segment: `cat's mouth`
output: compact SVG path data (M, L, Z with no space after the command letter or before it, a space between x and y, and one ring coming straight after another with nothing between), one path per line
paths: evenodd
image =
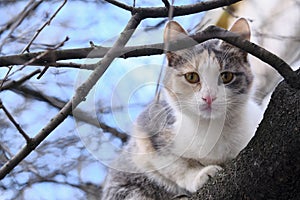
M203 108L200 108L200 110L206 112L210 112L210 114L213 110L212 105L208 104L206 104L201 107Z
M200 113L198 114L203 117L209 119L216 118L222 114L222 112L217 108L219 107L213 104L203 104L199 106Z

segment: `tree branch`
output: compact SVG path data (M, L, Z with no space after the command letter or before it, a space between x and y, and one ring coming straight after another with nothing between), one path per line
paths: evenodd
M10 31L4 39L2 44L0 44L0 50L1 52L2 48L7 40L12 36L12 34L16 29L24 20L24 19L31 14L34 10L38 8L38 6L44 1L37 1L31 0L19 14L12 19L14 19L12 24L8 27L10 27ZM5 29L1 29L0 32L0 36L5 30ZM10 22L9 23L10 25Z
M75 94L71 100L67 102L65 106L61 109L57 115L51 119L49 123L33 138L32 138L31 142L26 144L18 153L2 166L0 170L0 179L2 179L13 169L26 157L56 128L59 124L63 122L72 111L74 109L78 106L79 103L83 101L89 92L109 66L116 56L118 58L118 49L123 48L130 38L142 19L141 19L139 14L134 14L131 18L123 31L118 39L113 46L107 53L104 57L98 64L96 68L86 81L76 90Z
M181 16L186 15L193 14L213 9L230 5L240 1L242 0L227 0L223 1L217 0L212 0L210 1L204 1L197 3L188 5L178 6L173 6L174 11L173 12L173 16ZM132 12L133 13L140 13L143 19L148 18L157 18L168 17L169 13L167 8L165 7L160 7L144 8L140 7L138 8L134 8Z
M122 3L118 1L112 0L104 0L109 3L125 10L130 11L132 12L134 8L125 4Z
M240 48L267 63L278 71L281 76L294 88L300 88L300 79L287 63L277 56L263 48L257 45L246 40L241 39L237 34L233 33L221 28L215 26L211 26L206 29L193 35L189 38L176 41L170 43L168 50L178 50L190 47L208 40L217 38L225 41L231 44ZM160 43L156 44L139 46L126 47L116 52L117 55L124 58L142 56L154 55L159 54L163 54L166 49L164 49L164 44ZM110 48L102 47L96 48L96 51L94 47L92 48L81 49L79 56L83 56L82 52L86 53L86 56L94 49L92 57L100 57ZM61 51L57 51L52 53L57 53L57 57L59 60L59 55L70 55L69 52L73 50L65 50ZM8 58L9 57L0 57L0 64L3 58L5 64L5 60L12 60L12 57ZM34 56L36 54L33 54L28 57ZM42 62L46 62L44 59ZM91 66L86 68L92 68Z
M167 9L169 10L170 6L171 6L168 0L162 0L162 1Z
M80 110L76 109L76 114L74 117L74 113L70 113L69 115L76 118L78 120L86 123L98 128L102 128L103 132L107 132L114 136L118 138L124 143L128 140L128 137L126 133L122 132L121 132L115 128L110 126L103 122L97 120L92 117L87 113L82 110ZM32 98L45 102L58 109L62 109L66 104L67 102L61 100L54 97L49 96L40 92L41 91L36 91L26 86L22 85L15 85L9 88L9 89L17 93L20 93L26 96L30 96Z
M58 13L64 6L66 4L67 0L64 0L64 2L62 4L50 18L38 29L30 41L24 48L21 53L24 53L25 51L29 52L29 49L33 42L41 32L48 24L49 26L51 22Z
M53 58L55 58L54 62L55 61L59 60L87 58L88 56L91 58L97 58L102 57L108 52L110 48L106 47L97 47L97 49L92 47L90 48L86 48L63 50L54 52L50 55L44 56L42 61L53 62ZM211 0L213 1L202 2L194 4L181 6L174 6L174 11L173 16L180 16L192 14L213 9L220 7L227 6L242 0L225 0L227 1L219 0ZM129 7L127 10L135 9L132 12L139 14L140 20L146 19L147 18L168 17L168 11L166 7L141 8ZM30 54L26 54L18 56L12 55L14 56L4 56L0 57L0 66L8 66L14 64L18 65L19 64L24 64L24 61L38 56L41 53L34 53ZM108 2L119 7L124 7L128 6L117 1L111 0L105 0ZM152 47L160 50L164 49L158 46ZM36 62L32 65L40 65L42 62ZM155 54L161 54L164 52L160 51ZM94 55L89 55L92 50ZM152 54L145 54L148 55L154 55ZM127 48L126 52L129 52ZM13 63L11 63L13 59Z
M78 87L72 99L66 103L66 104L34 138L32 138L32 141L24 147L12 158L8 162L4 164L0 170L0 179L2 179L24 159L28 155L56 128L59 124L63 122L66 118L79 103L85 100L85 98L91 89L96 83L112 62L117 57L122 56L122 51L124 47L141 21L146 18L167 17L169 13L165 7L160 7L158 8L135 8L132 12L133 15L118 39L113 46L113 47L108 50L102 60L96 64L96 67L93 72L85 82ZM261 48L259 53L255 52L259 47L249 42L242 40L232 33L228 33L230 37L226 37L220 34L228 34L225 30L214 27L210 27L209 29L192 37L198 42L202 42L209 39L216 38L222 39L243 49L245 47L249 48L250 53L256 56L265 56L269 53ZM228 5L240 1L238 0L227 0L225 1L216 0L212 1L204 2L192 5L174 7L174 16L180 16L195 13ZM275 56L271 56L272 59L261 58L270 64L273 59L277 60L274 67L282 73L289 83L297 88L299 87L299 81L296 80L297 76L289 67L288 65L274 55ZM173 46L175 48L186 48L186 46L179 42L175 42ZM159 50L162 54L163 46ZM212 33L212 37L208 35ZM188 42L189 46L192 43ZM190 41L188 39L184 42ZM217 32L214 35L213 32ZM294 79L296 83L293 83Z
M204 37L205 39L205 35L209 35L209 37L221 39L251 54L276 69L279 73L286 81L290 86L296 89L300 89L300 79L299 75L291 69L291 68L287 63L277 56L263 48L255 44L248 41L249 40L244 40L239 37L234 33L232 33L224 29L215 26L211 26L201 33L203 34L202 38L199 33L199 38L195 37L194 39L198 42L200 42Z
M21 85L22 84L26 81L28 80L37 74L41 72L38 68L37 70L36 70L25 76L24 76L18 80L12 80L5 82L1 88L0 87L0 91L9 89L10 88ZM3 82L3 80L0 81Z
M204 199L214 200L217 199L227 200L238 199L299 199L300 195L300 139L299 134L300 126L299 122L300 116L300 90L295 90L283 81L278 85L273 94L263 119L258 128L255 135L244 150L233 160L225 164L224 170L220 171L217 175L208 181L191 199L195 200Z
M31 139L25 132L21 127L10 113L8 110L3 104L0 98L0 109L2 109L8 118L13 124L22 136L23 136L27 143L28 145L31 141Z
M35 62L35 61L40 59L51 52L59 48L65 44L65 42L69 40L69 39L67 36L63 41L56 45L51 49L49 49L43 52L40 52L40 54L37 54L36 57L31 58L29 61L25 62L21 68L10 74L11 69L12 71L13 66L9 66L9 69L4 78L1 82L0 87L0 92L2 89L3 85L9 76L10 75L12 75L18 71L22 70L23 69L28 65ZM37 78L39 79L46 71L49 67L48 65L47 67L47 63L45 63L46 67L45 68Z

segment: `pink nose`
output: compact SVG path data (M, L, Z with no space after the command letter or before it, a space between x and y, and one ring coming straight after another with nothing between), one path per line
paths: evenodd
M212 103L216 98L217 97L209 96L205 96L207 97L202 97L203 100L209 105L213 104Z

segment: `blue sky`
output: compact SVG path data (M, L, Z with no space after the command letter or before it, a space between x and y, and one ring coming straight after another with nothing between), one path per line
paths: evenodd
M92 107L92 112L96 112L99 108L121 106L125 108L122 112L118 111L103 115L96 113L96 117L104 122L121 130L128 132L134 119L143 108L154 96L155 83L161 66L163 62L164 56L152 56L146 57L115 60L97 84L94 91L89 95L90 101L81 107L88 110ZM130 18L130 13L114 6L107 4L97 5L80 1L69 1L48 27L43 30L35 42L42 44L55 44L62 41L67 36L71 38L61 49L88 47L91 40L97 45L111 46ZM110 134L104 134L100 137L101 131L68 117L46 140L47 142L56 141L65 137L77 135L82 139L82 144L87 148L81 152L70 146L66 152L61 152L58 148L38 159L36 165L45 165L54 170L58 163L67 161L77 157L81 153L91 157L91 161L84 166L77 166L81 171L71 171L67 181L75 183L80 179L84 182L91 182L100 185L105 176L106 170L105 166L101 164L101 159L110 153L112 159L115 155L109 148L113 147L117 149L121 143L117 140L105 140ZM7 107L14 115L16 119L30 136L34 136L55 115L58 110L42 102L25 98L21 95L10 91L3 91L0 97ZM33 78L25 84L32 88L65 101L69 100L74 93L75 87L90 73L83 70L72 70L67 68L53 69L47 71L45 75L39 80ZM80 199L83 193L73 188L51 183L41 183L33 186L26 190L25 199L68 199L73 198ZM52 4L42 3L35 16L28 21L24 21L14 34L18 37L32 37L35 31L47 20L46 13L52 15L62 2ZM142 22L134 37L128 44L132 45L162 42L162 27L156 31L144 32L143 28L156 24L163 19L150 19ZM4 132L0 132L2 139L4 134L10 136L13 140L6 139L5 145L9 146L14 155L24 143L23 138L11 127ZM0 6L1 19L0 24L3 24L23 8L27 1L21 1L8 7ZM27 39L24 43L11 42L4 45L1 54L6 55L19 53L26 44ZM201 18L202 14L176 18L187 29L193 27ZM33 71L34 67L28 66L23 70L14 74L10 79L17 79ZM137 6L163 6L161 1L137 1ZM15 188L11 190L0 190L0 199L8 199ZM24 183L30 179L30 174L21 174L16 177L18 182ZM0 68L0 78L3 78L7 70L6 68ZM13 181L9 176L1 182L5 185ZM196 1L175 1L175 3L186 4ZM26 160L35 159L37 154L33 153ZM0 42L6 37L7 32L1 35ZM31 51L38 51L42 50L37 46ZM77 62L93 62L90 60L81 60ZM87 143L91 139L96 143ZM97 146L97 141L104 145ZM16 66L13 71L19 67Z

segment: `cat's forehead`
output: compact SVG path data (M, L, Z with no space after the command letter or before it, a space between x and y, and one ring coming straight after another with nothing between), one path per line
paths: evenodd
M220 71L229 69L233 71L239 71L239 67L245 64L246 60L243 60L244 56L240 55L241 53L237 49L231 46L222 44L220 40L210 40L180 52L181 62L181 66L179 70L184 71L184 72L193 70L194 71L202 71L208 68L214 68Z
M181 61L181 65L178 69L185 72L188 71L201 71L205 68L210 67L215 67L220 68L220 65L218 57L220 57L222 52L217 41L210 41L195 46L192 48L184 50L180 53Z

